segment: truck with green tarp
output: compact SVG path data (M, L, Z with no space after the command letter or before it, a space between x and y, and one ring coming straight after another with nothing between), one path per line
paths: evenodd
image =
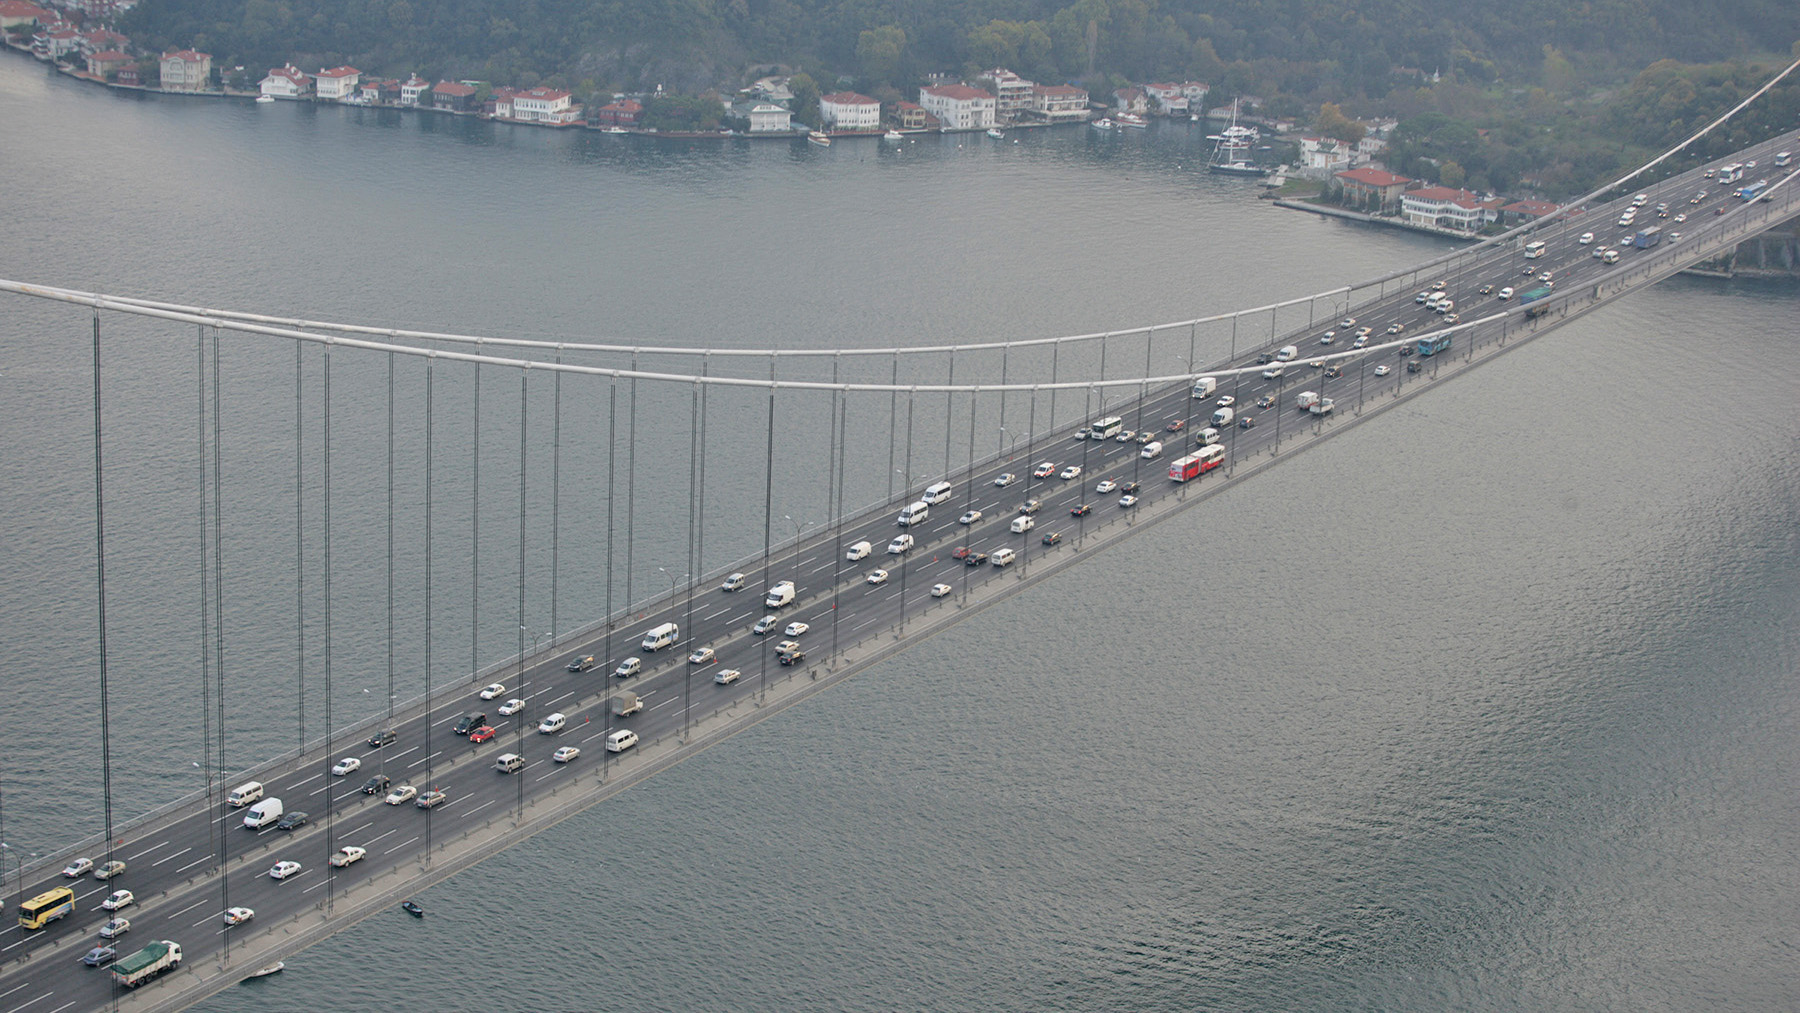
M119 959L110 968L117 982L129 987L133 987L165 971L179 966L182 958L181 948L175 941L163 940L150 943L134 953Z
M1545 285L1526 292L1519 297L1519 303L1521 307L1525 307L1544 299L1552 294L1552 286ZM1537 306L1526 311L1527 317L1536 317L1549 310L1544 306Z

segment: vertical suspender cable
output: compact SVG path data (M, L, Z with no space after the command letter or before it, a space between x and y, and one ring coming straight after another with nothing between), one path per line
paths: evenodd
M559 578L560 484L560 415L562 371L557 369L553 375L552 499L552 538L549 641L553 647L558 632ZM560 347L555 361L560 365L563 359ZM608 494L610 499L611 491L609 483Z
M897 415L898 369L899 353L896 349L893 355L890 382L890 427L889 432L888 491L887 500L891 503L894 499L893 494L895 454L894 444L897 433Z
M912 481L912 456L914 408L917 387L909 390L908 404L906 470L904 477L906 485L905 491L910 497ZM899 565L901 572L901 588L899 618L899 633L903 635L904 630L907 578L909 568L903 555Z
M518 549L518 627L521 682L521 696L527 703L527 708L518 715L515 752L522 757L525 726L535 709L531 705L525 654L525 612L526 578L525 566L527 486L528 386L529 367L520 370L519 454ZM517 811L522 819L525 777L521 774L515 778Z
M472 432L471 563L470 602L471 606L471 654L469 678L473 679L480 668L479 644L480 570L480 545L479 541L481 438L480 395L481 391L481 362L477 361L474 366L472 417ZM478 340L477 353L484 352Z
M295 438L295 535L296 543L295 568L296 592L297 746L303 751L305 744L305 622L303 472L304 453L303 422L303 342L295 342L295 414L294 418Z
M105 547L101 359L101 329L99 311L95 308L92 318L93 352L93 433L94 457L97 619L97 642L100 679L100 703L104 815L107 861L112 860L114 847L112 807L110 755L110 715L105 574Z
M847 442L847 399L843 390L833 390L837 431L836 479L833 484L834 500L832 509L836 522L833 555L836 569L834 574L833 623L833 643L832 656L834 669L839 657L839 604L844 579L842 570L846 561L842 547L843 542L845 465L845 449Z
M424 665L426 688L425 737L426 785L428 790L434 787L433 754L431 735L433 724L432 674L433 564L434 426L434 356L426 359L425 393L424 526ZM425 864L429 869L432 855L432 821L428 810L425 831L426 835Z
M206 409L206 358L205 325L197 325L197 423L196 439L198 472L199 568L200 609L199 614L199 656L202 692L203 748L198 766L206 777L208 812L214 811L211 732L212 728L210 621L210 587L208 530L209 526ZM214 851L212 834L222 832L222 825L209 820L209 852Z
M693 592L697 581L697 565L695 537L694 533L697 520L697 461L699 454L699 419L700 393L705 385L696 381L691 390L690 423L690 468L689 481L687 601L683 624L689 635L693 636L692 619ZM684 678L682 742L688 741L690 730L691 702L691 665L683 665Z
M395 693L395 551L394 547L395 513L395 352L387 353L387 424L386 583L387 660L388 699L386 728L391 729L394 723ZM385 751L380 760L381 771L385 773Z
M765 445L765 502L763 586L766 594L770 587L772 544L772 484L773 478L772 455L776 390L772 385L768 391L768 400ZM769 637L760 637L761 668L757 704L761 707L766 689L769 649ZM774 359L771 355L770 364L771 380L774 373Z
M609 382L607 501L607 533L605 566L606 588L605 641L603 646L602 663L612 665L610 652L614 618L615 559L614 550L615 525L616 455L617 446L616 427L618 384L615 375ZM612 709L609 698L603 705L607 732L609 737L612 729ZM601 780L604 781L609 771L610 751L603 748ZM609 674L604 676L609 686L613 677ZM610 698L610 688L606 695Z
M323 347L322 428L323 505L323 666L325 678L325 751L322 761L321 779L325 795L326 821L326 846L328 854L335 850L335 811L330 770L333 741L332 598L332 531L331 518L332 496L331 430L332 418L331 386L332 372L332 345L328 343ZM334 905L334 877L327 876L327 913L331 912Z
M214 326L211 340L212 434L212 528L214 670L217 681L214 696L218 745L217 776L221 783L228 772L226 764L226 688L225 643L223 628L223 603L224 591L222 553L222 436L221 413L222 392L218 329ZM219 867L222 872L227 868L229 836L222 825L219 835ZM221 907L229 909L229 875L220 874ZM222 960L229 961L230 941L228 933L222 943Z
M951 449L954 411L954 391L946 391L946 413L944 421L946 433L943 477L947 480L953 472L951 457ZM949 353L948 382L950 386L954 386L956 356L954 347Z
M1008 392L1003 389L1001 396L997 437L997 444L996 457L1000 456L1004 449L1004 444L1000 442L1005 433L1006 412ZM1003 345L1002 387L1008 386L1009 381L1008 376L1009 372L1010 342Z
M638 380L635 374L638 368L638 352L634 349L631 359L631 368L634 374L630 382L630 396L627 445L627 460L626 540L627 546L625 574L626 586L625 604L629 610L635 603L633 591L635 544L634 532L635 516L635 488L636 428L638 401L637 393Z
M699 401L699 419L696 443L698 450L698 463L697 522L693 525L692 534L694 541L694 563L692 567L685 622L688 626L692 636L692 616L695 593L704 561L705 502L706 474L706 436L708 417L710 384L701 384L698 389ZM702 358L703 376L710 375L710 353ZM690 704L684 701L684 709Z

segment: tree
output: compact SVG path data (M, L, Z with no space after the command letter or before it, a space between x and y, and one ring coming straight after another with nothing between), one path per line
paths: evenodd
M816 127L820 122L819 100L822 94L815 80L808 74L803 72L791 77L788 87L793 96L793 116L796 121Z
M1345 116L1337 104L1328 102L1321 105L1320 110L1314 121L1314 129L1323 136L1344 141L1348 145L1353 148L1362 141L1366 134L1366 128L1361 124Z
M856 49L856 56L865 80L877 84L894 82L899 74L907 40L905 31L895 24L863 31L859 34Z

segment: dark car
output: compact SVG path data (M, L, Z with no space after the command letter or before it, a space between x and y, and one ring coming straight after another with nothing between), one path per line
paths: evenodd
M1047 546L1051 546L1059 544L1062 539L1061 533L1052 531L1044 533L1041 539L1042 543Z
M468 737L470 742L479 744L493 738L497 732L492 726L482 725L473 730Z
M975 552L971 551L964 559L965 565L973 567L980 566L988 560L988 554L980 552Z
M1343 370L1339 367L1334 366L1326 369L1323 375L1327 378L1341 378L1343 375Z
M385 775L378 774L369 778L363 785L361 789L362 793L371 795L385 791L391 786L391 779Z
M81 959L84 964L90 967L95 967L112 961L116 955L116 949L111 946L96 946L88 951Z
M1485 295L1491 294L1494 290L1494 286L1491 284L1487 284L1479 287L1478 294Z
M1407 344L1399 346L1398 354L1403 357L1409 356L1413 355L1415 350L1413 345Z
M1256 364L1261 365L1266 365L1274 362L1272 353L1260 353L1256 360Z
M453 728L453 733L459 735L468 735L477 728L486 724L486 715L479 713L470 713L461 718Z
M1128 481L1120 486L1120 491L1125 494L1137 494L1140 489L1140 483L1136 481Z
M1081 517L1090 513L1092 508L1090 504L1083 503L1071 508L1070 512L1072 516Z
M568 662L566 666L566 670L572 672L584 672L590 670L595 667L596 663L594 656L579 656Z
M1249 416L1245 416L1240 419L1238 424L1240 429L1250 429L1255 427L1256 423L1255 419Z
M392 729L385 729L376 733L367 740L367 744L372 748L380 748L397 740L397 733Z
M1418 373L1421 369L1421 363L1417 360L1412 360L1407 363L1407 371L1410 373Z
M287 813L280 818L276 825L276 830L291 831L304 826L309 822L309 816L306 812L295 810Z

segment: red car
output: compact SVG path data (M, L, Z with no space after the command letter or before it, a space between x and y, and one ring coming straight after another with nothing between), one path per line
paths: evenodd
M482 743L494 737L497 731L491 726L483 725L472 731L469 736L469 740L473 743Z
M960 560L965 559L969 556L971 551L969 547L965 546L957 546L952 553L953 558Z
M1183 429L1185 425L1185 419L1177 419L1170 422L1166 427L1167 432L1177 432Z

